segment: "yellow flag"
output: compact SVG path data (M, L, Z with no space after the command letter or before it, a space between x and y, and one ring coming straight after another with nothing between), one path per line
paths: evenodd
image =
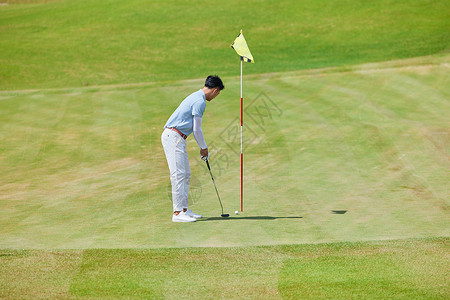
M248 47L245 39L241 29L240 33L231 46L237 53L239 55L240 55L242 60L246 62L249 62L254 63L254 60L252 55Z

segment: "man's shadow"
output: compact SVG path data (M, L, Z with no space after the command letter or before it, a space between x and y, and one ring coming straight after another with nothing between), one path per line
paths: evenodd
M300 219L303 217L290 216L292 217L283 217L263 216L248 216L244 217L238 216L232 216L228 217L208 217L200 219L197 219L197 221L205 221L224 220L267 220L286 219Z
M222 217L208 217L196 220L199 221L205 221L226 220L267 220L286 219L301 219L304 217L296 216L281 217L267 216L245 216L245 217L236 215L238 216ZM332 215L333 214L343 214L347 213L347 210L331 210Z

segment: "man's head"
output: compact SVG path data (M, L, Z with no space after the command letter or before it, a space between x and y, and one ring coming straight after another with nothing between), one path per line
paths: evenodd
M220 91L224 89L224 86L222 80L216 75L211 75L206 78L205 84L203 90L205 93L205 97L207 101L211 101L213 99L218 95L219 95Z

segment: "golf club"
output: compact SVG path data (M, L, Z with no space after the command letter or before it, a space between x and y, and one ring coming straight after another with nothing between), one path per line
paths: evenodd
M205 160L209 171L215 188L216 192L221 208L222 212L221 217L229 217L229 214L224 214L223 210L223 206L217 189L214 178L213 177L209 163L207 158L203 160Z

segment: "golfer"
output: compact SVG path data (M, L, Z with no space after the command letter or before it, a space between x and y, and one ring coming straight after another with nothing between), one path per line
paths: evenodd
M184 99L165 124L163 133L161 137L162 143L169 168L172 188L173 211L172 222L194 222L202 216L193 212L188 207L188 202L189 182L191 174L188 157L186 139L192 132L195 139L200 148L200 154L202 158L208 158L209 154L207 146L201 129L202 117L206 107L206 101L212 101L224 88L222 81L218 76L208 76L206 80L203 88L193 93Z

